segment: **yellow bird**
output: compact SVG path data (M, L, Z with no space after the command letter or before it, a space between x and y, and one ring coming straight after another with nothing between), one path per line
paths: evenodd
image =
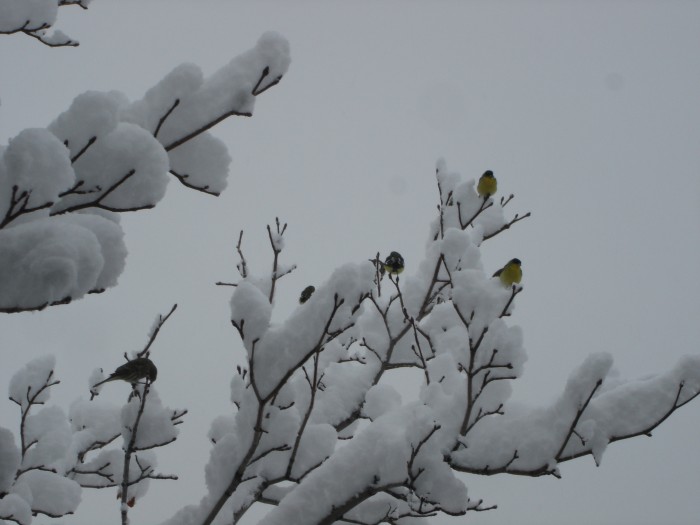
M496 271L493 275L493 277L499 277L502 284L506 287L510 287L515 284L520 284L522 277L521 261L516 258L509 260L504 267Z
M497 180L494 176L492 170L487 170L480 178L477 185L477 194L485 199L495 194L497 190Z
M392 251L386 259L384 263L384 270L389 273L397 275L401 273L404 269L404 265L405 263L403 258L398 252Z

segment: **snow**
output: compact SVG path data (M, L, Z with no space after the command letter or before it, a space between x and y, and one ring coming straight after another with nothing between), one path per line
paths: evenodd
M215 498L222 494L231 480L231 476L230 472L235 470L239 464L243 454L246 443L241 441L240 437L235 434L224 434L212 448L209 461L206 467L206 482L209 494Z
M125 266L126 250L117 215L107 215L105 211L121 212L152 208L164 197L171 171L184 185L216 195L225 190L231 158L223 142L206 132L213 125L233 114L251 114L256 95L279 80L290 64L288 41L276 33L264 33L253 49L236 57L206 80L197 66L183 63L132 104L123 93L89 91L77 96L69 107L45 129L25 129L0 150L0 223L0 310L11 311L41 309L47 305L79 299L87 293L114 287ZM54 24L58 2L34 0L19 2L4 0L0 5L0 30L30 21L29 27ZM66 36L59 32L48 36L43 29L40 35L45 42L58 42Z
M41 467L53 468L63 474L63 462L72 440L71 430L65 414L61 408L54 406L49 406L33 412L25 420L25 442L36 444L27 450L22 462L22 468Z
M295 458L294 467L291 474L294 478L298 478L321 463L333 453L337 440L337 432L330 424L309 424L306 428L301 440L298 452Z
M326 422L335 425L339 424L351 415L356 406L362 405L366 392L372 385L372 381L377 370L375 366L362 364L357 362L346 362L342 363L331 363L324 371L324 380L325 388L318 393L315 408L311 416L311 421Z
M74 99L69 109L62 113L48 126L48 130L52 132L61 142L66 144L70 152L70 158L74 157L87 146L93 137L98 140L104 137L116 127L120 120L120 111L129 104L127 97L120 92L116 91L105 92L87 91Z
M69 298L78 299L90 291L109 286L115 283L125 264L126 250L122 240L123 234L118 224L99 216L83 214L78 217L69 216L40 219L0 230L0 269L0 308L6 309L19 308L39 308L47 304Z
M576 419L578 409L585 408L583 421L589 419L594 412L591 407L597 402L593 401L591 406L587 405L588 399L597 389L611 368L612 360L608 353L590 355L579 368L571 376L562 395L550 407L530 409L521 407L506 411L505 415L495 418L483 419L463 441L465 447L451 455L457 465L468 465L472 469L497 468L507 465L516 451L518 457L510 463L509 468L513 470L530 470L535 471L541 468L552 470L558 461L567 455L565 449L560 452L566 442L575 449L580 439L571 433L571 425Z
M443 462L442 454L432 446L429 436L436 424L429 409L419 404L409 404L377 419L345 446L339 449L322 465L310 474L286 497L260 521L261 525L284 524L288 525L316 523L352 499L362 495L366 498L386 487L402 483L408 475L416 475L419 470L429 465L433 467ZM430 486L419 483L419 493L426 494L431 490L441 491L429 494L432 498L439 497L439 502L451 510L467 505L466 487L452 475L451 470L446 466L433 480L434 485Z
M101 270L94 283L89 285L90 290L102 290L116 285L118 280L126 265L127 251L124 240L124 233L119 224L119 215L106 211L98 213L79 212L65 216L65 221L71 222L88 230L94 234L100 245L100 252L103 263Z
M144 98L122 108L121 119L127 122L131 122L155 133L162 118L172 109L176 102L196 92L201 86L204 80L202 71L196 64L184 63L177 66L145 93Z
M51 211L57 213L96 201L98 206L115 211L119 211L153 207L164 196L166 187L169 180L167 174L169 163L167 155L160 144L149 132L138 126L127 123L118 123L112 130L100 137L74 164L77 181L83 181L82 189L88 192L67 194Z
M500 206L474 197L474 182L438 171L444 197L442 224L437 223L422 262L415 263L396 281L384 276L382 296L377 296L375 266L367 262L342 266L281 324L272 322L271 275L251 275L238 282L231 297L231 319L240 332L247 354L247 364L238 367L231 380L231 411L214 419L208 434L213 445L205 473L208 492L199 503L177 512L167 523L177 525L200 523L214 505L221 504L217 525L254 502L262 489L281 498L261 524L316 524L342 509L346 518L368 523L412 513L418 508L460 516L470 505L465 484L455 477L455 470L559 475L558 463L589 453L599 464L609 443L647 431L700 391L700 357L688 357L670 371L637 381L608 380L613 359L605 353L589 356L571 376L562 395L545 407L528 407L511 401L511 382L522 375L527 358L521 329L508 323L517 290L506 289L484 269L481 259L482 234L505 225ZM7 450L0 458L0 480L14 497L1 503L21 516L29 502L34 510L62 515L79 502L81 484L104 487L121 481L124 455L142 400L134 396L122 408L81 399L72 404L69 424L59 407L45 407L26 417L26 438L34 441L19 468L31 468L14 480L19 453L9 430L0 433ZM46 230L37 240L52 240L54 225L71 240L86 230L94 239L71 259L67 241L52 251L36 242L37 262L61 254L70 262L77 260L70 284L78 293L90 286L112 286L122 270L125 252L116 215L102 209L101 214L73 213L11 225L0 233ZM151 449L173 442L178 434L172 414L151 386L139 423L129 477L142 480L129 488L129 497L144 498L157 458ZM112 144L110 136L123 133L113 144L125 144L140 135L152 137L132 159L157 179L168 159L160 143L135 124L118 122L75 163L90 166L92 154ZM26 408L27 386L33 393L52 380L53 357L32 361L11 380L10 395ZM382 376L387 368L412 365L421 382L417 401L406 401ZM135 203L126 182L104 199ZM114 175L92 169L101 186L115 180ZM121 434L123 444L90 451L95 443L111 442ZM137 191L153 200L160 197L155 186ZM283 249L284 236L272 234L273 248ZM32 287L25 282L17 290L27 296ZM288 485L267 486L268 480L286 480ZM91 384L104 376L101 370L92 373ZM464 222L463 212L473 214L471 225ZM55 469L56 473L41 471L35 467ZM397 523L422 521L402 518ZM193 76L191 90L199 90Z
M190 90L197 83L192 81L196 73L190 70L183 74L187 79L187 89L176 95L172 87L176 82L172 81L162 85L159 97L166 97L168 92L170 100L180 99L180 103L164 123L158 136L162 143L169 149L191 133L203 128L209 123L221 119L230 114L252 114L255 100L253 89L261 78L263 79L257 91L263 89L278 78L285 74L290 64L289 45L285 38L274 32L268 32L261 36L254 48L236 57L197 86L197 90ZM268 76L262 77L265 67L269 70ZM159 108L161 112L165 106L161 104Z
M397 517L421 504L456 515L467 511L467 490L451 469L557 474L558 462L590 452L599 464L609 443L649 430L700 391L700 357L689 357L668 372L636 381L609 381L612 359L607 353L590 356L572 375L561 396L545 407L527 407L510 402L511 381L522 375L526 359L522 331L507 318L514 308L514 294L489 276L480 258L483 240L507 225L502 203L477 197L474 179L464 180L439 160L437 167L442 213L433 223L423 262L410 262L400 279L384 277L382 297L376 297L375 268L367 263L342 266L282 323L273 323L269 273L240 280L231 298L231 319L240 330L248 361L231 380L231 411L213 420L208 436L214 444L206 471L207 493L200 504L179 511L170 523L198 523L227 488L236 488L214 523L230 523L232 513L254 501L267 480L291 478L266 492L282 499L262 523L315 523L355 500L345 517L376 523L385 515L405 525L426 520ZM289 65L289 44L279 35L267 32L254 47L206 79L197 65L180 65L133 104L121 93L84 93L46 129L24 130L1 149L0 185L28 194L28 207L53 206L13 219L0 233L0 308L34 308L116 285L127 256L116 211L152 207L164 196L171 169L185 184L217 195L225 188L230 157L224 144L204 130L229 114L252 114L256 95L285 74ZM22 461L12 431L0 428L0 493L0 517L29 523L32 511L58 515L73 511L80 501L80 483L105 486L121 480L125 446L130 442L142 400L136 397L120 407L78 399L71 407L69 421L59 407L36 408L26 419L23 436L31 443ZM178 434L172 414L151 386L135 440L139 463L133 457L128 475L132 480L155 468L156 456L150 449L174 441ZM52 380L54 357L32 361L12 378L9 395L27 411L30 397ZM380 377L386 368L413 365L422 382L418 401L405 403L397 391ZM53 3L34 0L19 8L50 19ZM129 488L129 497L143 498L150 484L147 478ZM274 232L270 238L275 251L284 248L284 236ZM120 437L112 447L90 451L93 445ZM48 388L33 400L39 404L48 401ZM0 215L6 215L12 202L0 201ZM354 417L358 419L339 432L336 427ZM393 488L402 499L381 492ZM89 382L105 377L95 370ZM278 276L293 267L279 265ZM235 476L246 480L233 487Z
M22 31L37 37L45 44L57 46L72 45L79 45L61 30L56 30L51 34L46 29L53 26L56 20L59 5L79 4L86 8L90 0L73 0L62 2L58 0L0 0L0 33L11 33Z
M10 430L0 427L0 493L6 493L14 480L16 471L20 463L20 452L15 443L14 436ZM0 516L3 516L2 512L0 512Z
M32 512L31 507L27 500L19 495L11 493L0 499L0 519L11 520L23 525L29 525L32 521Z
M363 415L372 420L376 419L386 413L401 406L401 396L392 386L384 384L376 384L367 390L363 407Z
M242 331L244 342L249 353L252 353L254 342L260 339L269 327L272 311L272 307L268 299L259 288L250 282L245 280L238 283L231 300L231 320L239 326Z
M271 327L260 336L253 353L251 336L244 332L246 344L252 363L252 380L261 397L265 398L273 392L290 372L302 364L329 333L348 325L354 320L360 310L352 310L371 288L374 271L373 266L367 263L360 265L348 264L336 270L325 284L318 287L312 297L304 305L300 305L283 325ZM261 302L254 304L252 302L249 308L240 307L241 312L249 312L253 320L260 316ZM261 322L253 321L254 327L262 326ZM247 322L248 316L243 317ZM333 312L331 319L329 312Z
M51 355L47 355L35 359L29 362L12 376L9 387L9 398L20 405L24 412L30 407L30 401L34 403L46 403L50 396L50 389L45 388L46 384L52 381L55 364L55 356Z
M178 434L178 430L171 419L172 411L164 407L156 391L151 386L140 418L134 446L135 450L144 450L165 444L175 440ZM135 396L123 407L121 415L122 427L122 436L125 443L129 443L132 435L132 431L141 403L140 399Z
M60 516L75 512L81 500L81 487L77 482L54 473L37 470L32 470L21 475L16 483L24 485L31 491L31 506L33 511L55 516Z
M97 401L90 401L79 399L70 404L69 419L73 433L74 443L79 444L83 441L86 445L95 442L108 442L116 435L121 434L120 411L118 407ZM84 447L78 446L78 451L85 451Z
M236 429L235 416L230 414L226 414L218 416L212 421L210 429L207 436L214 443L220 441L225 435L234 433Z
M25 202L27 208L37 208L55 202L60 192L69 188L75 177L66 148L54 135L45 129L25 129L10 141L0 160L0 186L8 188L16 187L16 194L28 193L28 197ZM13 195L9 190L6 194L7 201L0 202L0 218L6 214L11 205L10 199ZM44 209L41 214L45 216L49 212Z
M45 26L50 26L54 24L56 20L58 8L58 0L2 0L0 3L0 32L7 32L15 30L24 26L28 30L35 30Z
M228 171L231 160L227 147L221 140L206 132L205 132L169 152L170 168L176 173L185 177L185 182L198 188L202 188L208 192L218 195L226 188L227 184Z

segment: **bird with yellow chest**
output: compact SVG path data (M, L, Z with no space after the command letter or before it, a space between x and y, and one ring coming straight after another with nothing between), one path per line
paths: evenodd
M522 278L522 273L521 262L518 258L513 258L502 268L496 271L493 275L493 277L498 277L503 285L506 287L510 287L521 282Z

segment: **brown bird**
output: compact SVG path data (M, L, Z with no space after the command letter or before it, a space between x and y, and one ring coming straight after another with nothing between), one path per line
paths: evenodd
M145 357L141 357L132 360L120 366L107 378L93 385L94 388L104 383L117 380L122 380L130 383L133 385L137 384L141 379L146 379L150 382L155 382L157 375L157 369L154 363L149 359Z

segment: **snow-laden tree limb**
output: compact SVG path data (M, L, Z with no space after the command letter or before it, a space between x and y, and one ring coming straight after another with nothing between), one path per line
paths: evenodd
M187 506L165 523L169 525L202 525L238 522L256 502L273 506L261 524L416 523L439 513L454 515L496 509L495 504L471 497L454 472L558 475L557 464L590 453L599 461L607 443L648 432L697 395L700 388L700 358L688 358L672 371L640 382L609 384L605 381L613 360L607 354L593 355L573 374L562 396L549 408L528 410L510 401L511 382L522 375L526 358L521 330L508 322L523 287L517 283L507 288L481 264L482 244L530 215L505 213L514 195L498 199L477 196L474 179L464 182L441 162L436 171L440 199L423 262L408 262L402 275L386 273L381 252L364 263L340 267L281 323L271 322L275 295L281 291L277 278L294 265L282 265L283 229L277 220L278 236L268 227L273 256L272 272L256 273L244 257L241 232L237 247L241 280L232 284L231 319L247 352L247 366L239 366L231 384L232 411L214 420L209 436L214 445L206 472L208 494L196 505ZM417 370L412 379L422 382L418 399L406 402L385 380L394 370Z
M36 39L43 44L49 47L75 47L79 45L78 41L74 40L60 30L54 30L52 34L48 32L54 25L56 21L59 7L74 5L87 10L90 0L0 0L0 34L8 35L22 33Z
M642 435L651 436L651 431L664 421L675 411L700 394L700 356L685 357L670 371L645 379L606 386L605 379L613 362L608 354L590 356L579 369L573 373L562 396L549 407L524 410L513 410L504 416L487 420L461 442L461 447L451 454L450 463L457 470L473 473L488 474L506 473L530 476L559 475L556 464L590 454L598 465L609 443Z
M11 431L0 427L0 519L28 525L36 514L58 517L74 513L81 499L81 488L119 488L121 523L128 523L128 509L146 494L151 480L177 480L176 476L157 473L155 449L175 442L178 433L177 428L187 411L165 408L149 381L135 386L125 405L121 407L95 401L77 400L71 406L68 416L57 406L47 406L51 389L60 383L54 376L55 357L47 356L30 362L11 378L8 397L20 407L19 442L17 446ZM174 306L167 315L158 317L151 328L146 346L133 357L147 356L161 328L174 311ZM90 378L91 385L103 378L102 370L96 370ZM101 387L93 388L91 394L96 395ZM120 437L124 445L114 446Z
M275 33L265 33L253 49L239 55L205 80L198 66L185 64L176 68L146 93L143 99L131 102L120 92L87 92L76 97L70 108L59 116L45 129L25 129L0 150L0 313L39 310L51 305L64 304L90 293L101 292L115 285L125 266L126 249L118 213L152 208L163 198L171 174L187 187L218 196L226 186L230 158L225 145L207 131L229 116L251 116L257 96L278 83L290 64L288 41Z

